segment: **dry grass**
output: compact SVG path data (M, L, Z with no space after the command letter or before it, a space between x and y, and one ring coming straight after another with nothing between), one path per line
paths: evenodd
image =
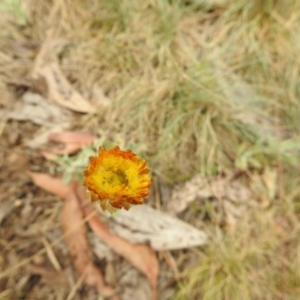
M198 252L199 258L198 266L185 271L184 276L187 283L182 285L176 299L283 299L297 299L299 296L299 285L300 273L296 266L299 262L299 256L296 251L299 251L299 241L296 237L299 233L299 225L291 232L288 230L282 230L282 212L277 212L269 211L250 213L239 224L239 228L233 233L224 234L219 228L212 230L212 243L204 251ZM292 221L285 216L284 222Z
M7 99L11 96L11 87L19 83L26 87L35 88L30 79L32 64L38 48L44 40L47 29L52 28L57 36L67 39L67 45L59 55L63 70L84 95L92 97L92 90L99 86L112 103L112 107L83 120L83 125L107 133L107 141L121 137L127 147L135 147L147 157L155 173L171 183L187 179L199 172L211 176L234 170L243 170L250 180L254 174L261 174L265 168L277 168L279 177L279 190L267 209L254 209L232 234L221 224L214 224L213 220L205 220L212 237L211 245L199 252L199 265L184 271L176 299L284 299L300 299L299 248L299 218L300 208L299 171L300 84L299 80L300 64L299 56L300 46L298 35L300 29L299 14L300 4L298 0L238 1L225 1L109 0L23 1L13 13L7 8L13 1L6 0L6 8L0 7L4 26L0 33L0 84Z

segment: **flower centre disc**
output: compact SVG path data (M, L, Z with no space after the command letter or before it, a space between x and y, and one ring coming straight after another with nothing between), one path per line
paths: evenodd
M125 173L121 170L110 170L105 178L106 183L115 186L120 186L127 185L128 183L127 177Z

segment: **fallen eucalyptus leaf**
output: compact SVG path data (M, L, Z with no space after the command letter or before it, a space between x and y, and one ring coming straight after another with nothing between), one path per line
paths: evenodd
M161 211L156 210L149 206L145 205L134 206L128 211L119 211L116 215L112 217L114 221L112 225L113 230L119 235L135 243L149 243L154 250L169 250L182 249L191 247L204 245L207 241L207 235L202 231L186 223L179 219Z
M34 93L28 92L23 95L21 104L16 106L15 110L8 115L8 118L23 121L28 120L36 124L44 126L48 128L52 127L58 124L68 124L70 121L70 112L67 110L49 101L40 95Z

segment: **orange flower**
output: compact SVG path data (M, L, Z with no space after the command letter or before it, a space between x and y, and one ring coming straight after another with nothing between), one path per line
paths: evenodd
M148 196L148 191L151 184L151 177L145 160L138 158L131 150L121 151L118 146L110 150L106 150L100 146L98 153L98 156L90 157L90 162L85 171L84 172L84 184L88 189L90 193L92 202L100 201L100 205L103 210L107 210L112 213L118 209L123 208L127 210L131 207L131 204L143 204L143 198Z

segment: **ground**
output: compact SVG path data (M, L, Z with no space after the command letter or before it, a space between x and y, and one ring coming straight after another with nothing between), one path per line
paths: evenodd
M34 184L29 172L38 172L70 180L73 176L81 182L87 157L94 154L94 149L85 141L91 137L95 144L110 148L117 145L122 149L131 149L147 161L152 173L152 186L147 203L156 209L190 224L208 236L208 242L200 247L188 247L184 250L155 251L160 267L158 286L158 299L300 299L299 249L300 155L299 49L298 33L300 28L298 1L188 1L138 1L97 0L89 1L43 1L29 0L19 1L5 0L0 5L0 170L0 299L102 299L95 287L85 283L74 267L61 225L63 200ZM93 238L92 230L87 226L88 240L92 247L94 263L103 274L105 283L115 288L122 299L152 299L151 284L130 262ZM51 134L65 131L85 134L67 149L67 153L54 160L53 151L62 152ZM95 242L104 254L97 255ZM67 144L65 135L60 142Z

